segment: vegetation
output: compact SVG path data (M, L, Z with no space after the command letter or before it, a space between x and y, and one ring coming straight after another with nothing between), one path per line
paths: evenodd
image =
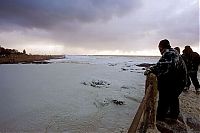
M26 54L26 51L25 50L22 52L17 51L19 50L13 49L6 49L0 46L0 57L5 57L11 55L17 55Z
M24 48L23 52L19 52L18 50L14 49L6 49L0 46L0 64L9 64L26 63L33 63L37 61L41 61L42 63L46 63L42 61L52 59L64 58L64 55L36 55L26 54L26 50Z

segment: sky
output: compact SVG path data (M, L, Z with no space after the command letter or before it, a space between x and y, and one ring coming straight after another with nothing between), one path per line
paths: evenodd
M22 51L24 48L28 53L37 54L56 54L89 55L160 55L158 48L159 41L163 39L168 39L170 42L172 47L180 46L182 52L185 45L190 45L194 51L200 53L199 37L199 0L118 0L0 0L0 45L7 48L13 48Z

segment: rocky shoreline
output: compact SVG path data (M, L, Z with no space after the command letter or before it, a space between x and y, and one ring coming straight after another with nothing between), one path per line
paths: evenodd
M190 90L186 92L181 92L183 93L179 96L180 104L180 117L179 117L177 122L167 121L163 122L157 121L157 127L160 131L162 133L162 132L177 133L181 132L182 133L195 133L200 132L200 95L196 94L193 86L191 86ZM143 64L138 64L135 66L142 67L145 69L155 64L141 63ZM198 73L199 75L199 72Z
M11 56L0 57L0 64L20 64L18 63L23 64L46 64L51 63L45 60L54 59L60 59L65 58L65 55L9 55Z
M188 130L188 132L193 133L200 132L200 95L197 95L194 90L196 90L192 87L190 88L192 89L187 92L184 92L181 94L179 100L180 98L180 109L183 116L183 118Z

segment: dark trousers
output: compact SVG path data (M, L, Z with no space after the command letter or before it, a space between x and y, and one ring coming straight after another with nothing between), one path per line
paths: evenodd
M165 91L163 92L164 91L159 91L159 98L157 110L157 120L163 120L164 118L168 118L177 119L180 112L179 109L179 101L178 96L180 96L174 93L170 93Z
M188 82L186 86L187 87L188 87L192 84L191 83L192 80L192 82L195 87L195 89L196 89L200 88L200 87L197 77L197 72L189 72L188 75ZM191 80L190 82L190 78Z

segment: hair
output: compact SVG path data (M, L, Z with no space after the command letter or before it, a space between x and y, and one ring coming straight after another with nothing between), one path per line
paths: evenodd
M165 40L161 40L159 43L159 47L164 48L171 48L170 43L167 39L163 39Z
M178 47L173 48L178 51L179 55L180 53L180 48Z
M192 48L191 47L187 45L187 47L186 45L184 51L183 49L183 54L189 55L189 54L193 52Z

